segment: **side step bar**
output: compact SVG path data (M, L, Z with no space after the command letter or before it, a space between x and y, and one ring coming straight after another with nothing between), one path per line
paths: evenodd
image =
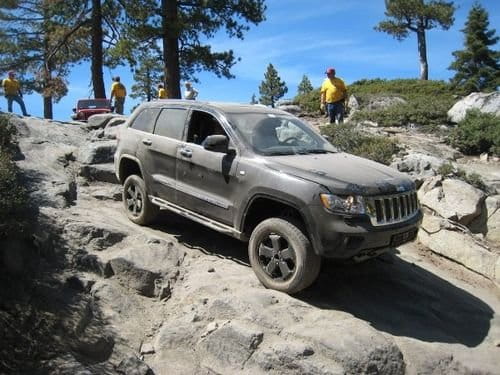
M227 225L206 217L197 213L164 200L154 196L149 195L149 198L152 203L158 206L162 209L170 211L180 215L212 229L225 234L236 238L240 240L248 240L247 236L231 227Z

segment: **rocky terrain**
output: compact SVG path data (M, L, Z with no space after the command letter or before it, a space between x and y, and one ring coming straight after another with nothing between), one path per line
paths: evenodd
M434 138L406 130L395 134L407 146L392 166L413 176L420 186L419 195L427 214L418 241L361 264L324 262L318 282L304 292L291 296L262 287L249 266L245 244L166 212L153 227L140 227L127 220L122 208L120 186L116 184L112 162L117 133L125 118L106 115L92 117L88 124L50 122L33 118L15 120L20 133L18 162L29 188L33 209L30 240L9 239L0 243L2 278L0 306L0 373L111 374L474 374L498 374L500 352L499 233L500 229L499 162L466 159ZM455 178L438 175L439 166L448 162L463 169L481 170L488 188L485 192Z

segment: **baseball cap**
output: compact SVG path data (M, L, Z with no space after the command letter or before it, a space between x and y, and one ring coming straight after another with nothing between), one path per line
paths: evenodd
M335 73L335 69L331 67L327 69L325 73L326 74L328 74Z

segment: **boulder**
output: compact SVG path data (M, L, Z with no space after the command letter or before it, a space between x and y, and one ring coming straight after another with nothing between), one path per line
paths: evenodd
M288 104L286 105L281 105L277 108L279 109L290 113L294 115L297 115L301 113L302 111L302 110L299 105Z
M154 375L154 373L150 367L145 363L138 358L134 356L123 359L116 368L117 374L130 375Z
M425 214L421 229L418 235L418 240L425 246L434 252L463 265L468 268L498 283L500 279L499 267L500 263L498 254L491 252L477 240L467 233L465 233L452 226L445 220L436 216L426 215Z
M100 251L121 242L127 235L123 230L103 222L93 222L68 220L67 224L64 227L64 237L69 244L75 248L91 249Z
M94 164L109 163L113 162L114 153L115 153L117 145L116 141L100 141L89 143L80 149L77 160L83 164Z
M467 96L456 103L453 106L448 112L448 117L451 122L458 123L464 119L468 110L477 109L484 113L491 113L500 116L500 93L499 91L491 93L472 93Z
M125 287L136 291L141 295L148 297L153 297L155 294L155 286L156 280L160 278L160 275L144 269L139 268L134 264L123 258L115 258L110 261L110 266L114 275L121 285Z
M222 373L237 372L242 369L247 361L262 342L264 335L260 329L253 327L247 323L232 321L217 329L201 340L197 346L197 351L199 351L202 359L202 365L210 369L216 373Z
M444 218L459 222L464 225L470 224L472 220L481 214L481 206L486 196L482 191L470 185L463 181L454 179L445 179L439 184L437 181L432 187L424 183L418 193L418 195L421 205L426 206Z
M399 97L380 96L376 96L376 97L370 99L366 107L366 109L373 111L375 110L379 110L386 109L395 105L399 105L408 103L403 99Z
M113 118L118 117L116 116L123 117L122 116L110 113L106 114L100 114L92 115L88 120L87 124L87 128L92 129L97 129L104 128Z
M413 152L400 158L395 158L390 166L401 172L407 173L414 177L421 177L419 178L434 176L438 173L439 168L448 162L445 159L417 152Z
M310 321L293 325L284 329L281 335L289 339L298 338L307 340L314 339L314 357L319 356L337 364L337 369L340 365L342 370L334 373L351 374L405 374L405 363L401 352L393 340L377 332L367 324L354 319L342 319L338 321Z
M118 184L119 182L117 178L115 173L115 169L113 164L109 163L110 164L101 164L83 165L80 167L78 172L79 176L83 177L90 181L97 181L114 184Z
M494 243L500 247L500 195L493 196L487 197L485 203L486 207L487 219L487 231L486 238Z
M350 95L348 100L347 105L348 108L351 113L360 109L360 105L358 100L354 95Z

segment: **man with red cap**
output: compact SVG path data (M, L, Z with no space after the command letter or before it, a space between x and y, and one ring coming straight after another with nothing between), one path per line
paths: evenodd
M22 94L19 81L15 77L15 71L8 71L8 77L2 81L2 86L4 90L4 94L7 100L8 112L12 112L12 107L13 101L17 102L21 109L24 116L29 116L26 110L24 102L22 98Z
M343 80L335 76L336 73L334 68L328 68L326 71L327 77L324 81L321 88L321 110L326 110L330 120L330 123L343 123L344 113L344 103L347 96L347 90Z

